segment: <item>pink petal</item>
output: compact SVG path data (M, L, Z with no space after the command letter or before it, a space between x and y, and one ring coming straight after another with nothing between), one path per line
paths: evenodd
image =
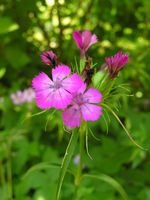
M94 45L98 40L97 41L97 37L94 33L91 38L90 47L93 43Z
M82 117L81 112L79 108L80 107L74 106L72 107L71 107L65 110L62 114L64 125L69 127L72 128L79 127L81 123Z
M71 73L71 69L67 66L63 64L62 65L58 65L56 68L52 69L52 73L53 81L55 81L57 79L61 80L65 78L65 77Z
M51 96L52 106L53 107L57 109L63 109L65 108L71 103L72 99L72 95L68 92L62 88L57 89Z
M53 82L51 80L46 74L42 72L43 73L41 73L32 80L32 86L35 90L36 100L37 106L42 109L47 109L51 107L52 107L51 102L49 98L50 94L52 93L52 89L51 86L53 86Z
M44 90L48 88L49 88L50 85L53 85L53 83L49 77L48 76L48 75L43 72L41 72L41 73L34 78L33 77L32 83L32 87L36 90Z
M89 48L92 36L91 32L89 31L85 31L82 33L82 37L83 47L85 51Z
M79 31L75 31L74 33L73 31L73 38L75 41L79 49L80 48L81 50L82 46L82 40L81 33Z
M83 84L84 84L83 80L81 78L78 74L75 74L71 75L71 76L67 78L62 81L62 85L64 89L72 93L75 93L82 85Z
M99 103L101 101L102 95L97 89L93 88L89 88L85 93L83 96L84 100L85 99L90 103Z
M109 68L110 68L113 63L112 58L111 57L107 57L106 59L105 57L105 61Z
M48 89L42 92L38 91L36 93L36 103L39 108L44 109L48 109L52 107L53 107L52 104L51 98L52 92L52 90L48 90Z
M77 93L79 94L83 94L86 89L86 83L82 82L82 84L80 88L78 89Z
M98 120L102 113L102 108L99 106L86 103L82 105L81 108L82 115L84 120L87 121L94 121Z

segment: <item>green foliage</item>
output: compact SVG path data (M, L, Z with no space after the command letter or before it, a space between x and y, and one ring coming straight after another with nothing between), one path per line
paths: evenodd
M76 200L95 200L99 199L110 200L121 200L120 193L126 200L127 196L132 200L150 200L150 175L149 171L150 167L149 151L150 143L150 128L149 124L150 114L149 84L150 64L149 52L150 42L150 1L146 0L135 0L131 1L127 0L122 1L118 0L89 0L85 1L75 0L61 0L57 1L43 0L0 0L0 47L0 200L55 200L58 180L64 178L64 182L62 186L61 200L72 199L76 192ZM119 117L121 122L130 133L135 142L148 150L142 151L133 144L126 135L124 131L112 114L103 109L103 116L99 121L92 123L88 123L88 151L92 159L85 153L83 159L84 166L83 171L83 178L77 192L75 191L73 175L69 173L64 177L65 167L63 174L59 179L59 167L70 137L70 134L63 129L59 111L54 113L50 110L43 112L36 108L35 103L26 103L20 106L14 105L10 99L10 94L17 91L31 86L31 81L33 77L41 71L46 70L49 74L49 67L44 68L39 57L41 51L51 49L58 53L59 59L65 64L78 67L78 59L79 51L72 40L71 35L74 30L82 30L89 29L98 36L100 42L89 50L89 54L93 59L94 63L98 63L94 67L95 72L97 72L93 78L94 85L102 91L104 86L103 81L99 84L100 79L106 80L107 78L99 68L103 65L105 56L111 56L119 50L129 53L130 61L123 71L119 74L118 87L110 91L112 96L110 98L109 94L104 94L104 100ZM74 176L76 173L76 167L72 158L68 171L73 171ZM75 148L76 154L78 154L78 148ZM93 178L89 176L88 174L93 174ZM96 140L97 137L100 141Z

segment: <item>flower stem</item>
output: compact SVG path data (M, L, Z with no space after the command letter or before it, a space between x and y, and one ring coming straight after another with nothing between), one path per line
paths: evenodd
M80 131L80 137L79 135L80 143L80 153L79 151L80 157L78 166L77 173L75 179L75 186L77 186L77 188L80 184L82 175L83 161L84 147L84 140L85 130L85 126L83 126L85 125L81 126Z
M71 159L74 152L75 147L77 143L78 137L78 130L76 129L72 131L71 137L68 144L64 157L62 162L60 171L59 176L57 188L56 199L59 200L60 198L60 194L62 186L64 179L66 173Z

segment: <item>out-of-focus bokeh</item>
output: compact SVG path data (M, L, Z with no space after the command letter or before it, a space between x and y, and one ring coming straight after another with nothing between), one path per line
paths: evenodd
M50 72L49 67L43 65L39 55L45 50L52 50L58 54L60 60L71 67L79 56L79 52L72 38L72 32L76 30L90 30L98 36L99 42L91 47L88 51L94 62L97 63L97 70L104 62L104 58L113 55L119 50L128 53L130 58L129 62L120 75L120 80L128 86L131 96L121 97L118 115L135 140L141 145L148 149L150 146L150 127L149 123L150 117L149 79L150 69L150 0L87 0L85 1L79 0L0 0L0 200L54 200L58 176L59 168L52 168L50 164L55 164L59 166L65 151L70 135L63 130L61 120L57 120L62 116L60 112L51 115L52 111L48 111L42 114L31 116L41 111L36 106L34 100L34 93L31 87L31 79L41 71ZM92 131L101 141L96 141L93 137L89 137L89 152L93 159L91 161L86 154L84 155L85 171L94 174L103 173L111 176L117 180L124 188L131 200L150 200L150 167L149 150L143 151L134 146L116 120L110 115L107 119L109 126L108 135L105 121L102 117L98 122L90 123ZM102 181L98 181L93 179L85 179L82 182L77 195L77 200L96 200L100 199L109 200L121 200L121 197L112 186ZM62 190L62 199L66 200L71 199L74 189L73 177L69 173L66 177ZM76 154L70 165L70 169L76 170L76 163L74 160L79 152L76 149ZM44 162L49 164L40 164Z

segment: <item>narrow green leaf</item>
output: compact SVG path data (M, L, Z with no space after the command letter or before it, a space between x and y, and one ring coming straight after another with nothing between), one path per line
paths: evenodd
M86 150L87 154L92 161L93 159L89 152L88 143L88 127L86 127L86 144L85 142L86 146Z
M94 139L98 141L101 141L101 139L100 139L94 135L93 131L89 128L91 134Z
M135 141L132 137L131 135L121 121L117 115L110 107L105 104L100 104L109 110L113 115L122 127L129 138L133 143L134 145L143 150L147 150L145 149L141 146L135 142Z
M103 113L102 117L104 120L106 127L106 134L108 134L108 124L104 114Z
M41 111L30 116L32 117L40 115L46 112L47 111L49 110L45 110Z
M66 129L65 125L64 127L63 125L63 130L67 133L71 134L71 131Z
M44 110L42 111L41 111L37 113L31 115L31 114L27 116L23 119L22 124L27 120L31 118L32 117L40 115L46 112L47 111L49 110Z
M72 132L71 137L66 150L64 157L62 162L60 171L59 176L57 188L56 199L59 200L60 198L60 194L64 178L68 167L71 159L74 152L75 147L77 143L78 137L79 136L78 129L74 129Z
M29 174L37 170L45 169L48 168L58 168L59 170L60 166L61 165L55 165L57 164L53 165L55 164L51 164L48 162L44 162L37 164L33 166L30 168L29 169L23 176L22 179L26 178Z
M124 200L129 200L128 196L124 189L123 188L120 184L120 183L116 181L116 180L109 176L104 174L96 175L92 175L86 174L81 177L83 178L91 178L99 180L104 181L109 184L118 191Z
M108 113L109 112L105 110L107 109L103 108L103 110L105 113L107 117L108 122L110 123L111 121L110 117Z
M75 59L75 70L79 75L79 68L76 57Z

